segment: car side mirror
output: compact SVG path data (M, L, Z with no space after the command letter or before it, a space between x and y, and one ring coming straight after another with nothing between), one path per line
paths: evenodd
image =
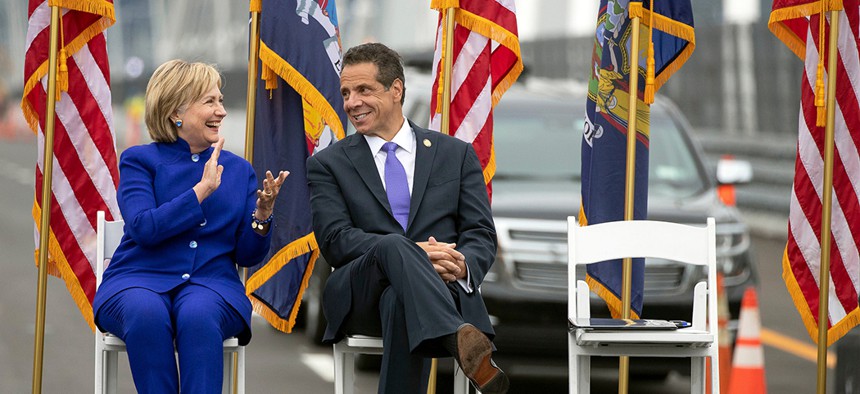
M738 184L747 183L752 180L753 173L751 163L745 160L740 160L729 157L723 157L718 161L716 175L718 183L726 185L731 184Z

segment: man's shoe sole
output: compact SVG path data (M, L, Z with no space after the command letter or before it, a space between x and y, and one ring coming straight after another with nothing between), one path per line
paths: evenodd
M492 345L485 334L472 325L464 325L457 331L457 343L460 366L465 374L483 394L505 394L509 387L509 381L505 373L494 364L491 359L492 351Z

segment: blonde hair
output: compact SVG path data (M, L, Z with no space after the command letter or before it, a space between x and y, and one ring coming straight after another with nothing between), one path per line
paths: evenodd
M145 95L145 122L151 139L156 142L175 142L178 137L178 129L171 117L176 113L182 113L190 103L201 98L208 91L215 87L222 88L222 77L218 70L212 65L198 62L187 62L182 60L174 59L164 63L157 68L148 82Z

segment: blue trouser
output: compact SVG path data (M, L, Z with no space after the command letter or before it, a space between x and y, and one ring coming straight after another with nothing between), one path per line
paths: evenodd
M97 319L99 326L122 339L126 344L132 376L138 393L220 393L223 379L223 340L239 334L246 326L240 315L215 292L203 286L188 283L161 294L142 288L129 288L116 294L101 307ZM177 372L173 341L179 356L179 374ZM180 373L182 378L180 391Z

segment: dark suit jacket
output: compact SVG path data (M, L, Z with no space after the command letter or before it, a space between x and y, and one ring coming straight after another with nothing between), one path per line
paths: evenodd
M385 234L399 233L416 242L427 241L431 235L439 241L457 244L456 249L465 255L474 292L468 294L458 285L461 312L465 321L471 323L492 337L493 332L484 303L477 291L494 260L497 245L495 231L481 166L471 145L458 139L419 127L410 121L416 140L416 156L409 219L405 233L392 214L388 199L365 137L358 134L351 135L309 158L307 163L314 231L321 251L328 263L335 267L326 286L323 305L328 324L324 340L331 341L339 340L341 328L350 311L351 299L351 263L366 253Z

